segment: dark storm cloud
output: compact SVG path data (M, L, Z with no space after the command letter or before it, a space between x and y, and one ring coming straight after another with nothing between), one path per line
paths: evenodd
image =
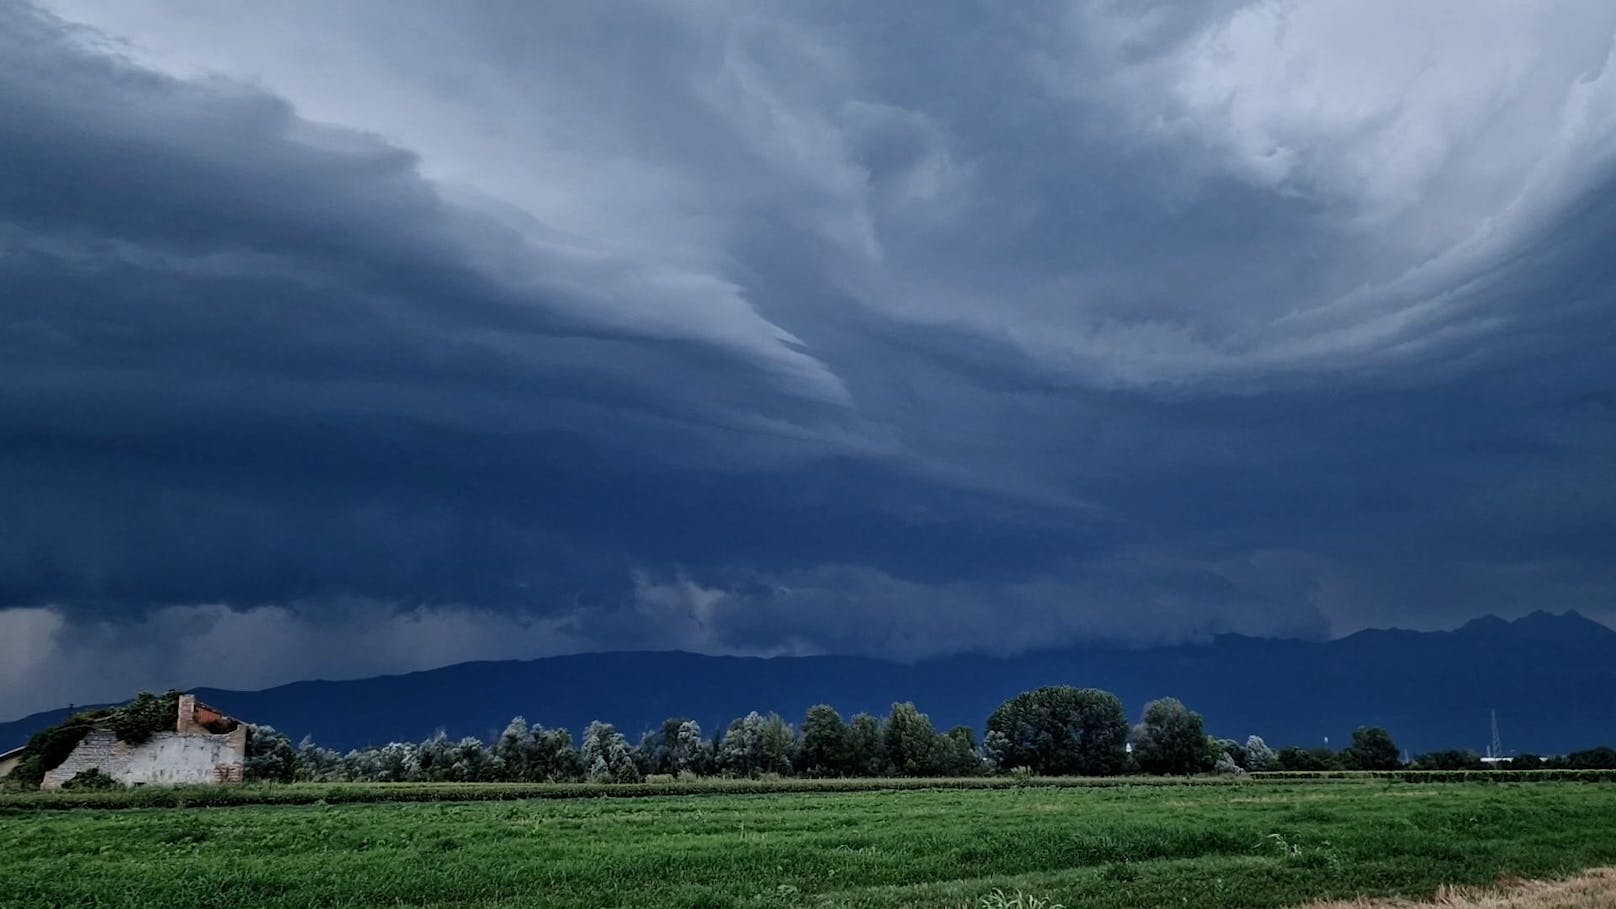
M1574 607L1609 618L1616 578L1611 265L1612 13L1595 3L1469 17L1461 3L1392 29L1350 4L1051 8L1012 16L971 3L936 5L925 18L865 7L484 4L451 22L438 4L231 6L164 0L111 8L59 0L56 16L13 4L0 19L0 514L0 713L120 693L132 684L243 684L593 648L672 647L732 652L1003 653L1080 639L1187 640L1222 631L1319 636L1374 624L1444 626L1481 612ZM263 658L231 664L173 651L176 634L226 653L248 640Z

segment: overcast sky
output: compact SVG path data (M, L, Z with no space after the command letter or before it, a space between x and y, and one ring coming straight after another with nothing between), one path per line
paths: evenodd
M1371 626L1448 628L1478 614L1571 609L1616 622L1616 5L1600 0L1035 3L559 2L54 0L0 5L0 716L171 686L257 687L308 677L350 677L480 659L624 648L740 653L860 653L908 659L968 650L1003 653L1082 641L1177 642L1228 632L1324 638Z

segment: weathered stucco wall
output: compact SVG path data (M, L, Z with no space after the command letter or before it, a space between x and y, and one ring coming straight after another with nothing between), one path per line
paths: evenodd
M92 730L61 765L45 774L41 788L56 789L78 773L94 768L120 782L130 785L173 785L242 782L246 752L246 726L241 726L226 735L158 733L146 742L133 746L118 740L110 730Z

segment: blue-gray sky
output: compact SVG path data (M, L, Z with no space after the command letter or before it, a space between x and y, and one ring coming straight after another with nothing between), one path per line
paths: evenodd
M1448 627L1478 614L1573 608L1616 621L1616 187L1616 7L1602 1L1047 3L533 2L49 0L0 8L0 715L171 685L247 686L592 649L866 653L907 659L967 650L1005 653L1081 641L1178 642L1224 632L1325 638L1369 626Z

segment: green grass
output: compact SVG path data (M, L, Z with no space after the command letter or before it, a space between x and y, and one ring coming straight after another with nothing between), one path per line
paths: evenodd
M1264 907L1353 894L1427 894L1441 883L1487 883L1502 874L1544 878L1616 861L1616 786L1604 783L1450 784L1280 781L1223 785L948 789L516 800L49 811L0 806L0 905L205 906L675 906L979 906L996 891L1070 906Z

